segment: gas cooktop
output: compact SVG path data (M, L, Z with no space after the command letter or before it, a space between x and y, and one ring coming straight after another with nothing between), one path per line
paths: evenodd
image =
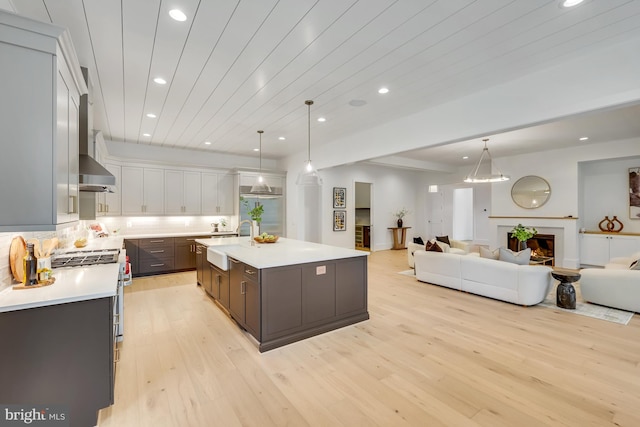
M71 267L113 263L117 262L120 250L118 249L99 249L101 250L73 251L57 254L52 257L52 268Z

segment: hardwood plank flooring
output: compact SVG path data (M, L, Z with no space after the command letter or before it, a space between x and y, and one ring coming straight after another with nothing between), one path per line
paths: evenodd
M125 291L125 340L120 345L114 405L100 411L99 426L478 426L639 426L640 420L640 317L637 313L626 326L541 307L522 307L423 283L397 272L407 269L405 251L379 251L369 256L369 320L261 354L241 329L196 284L195 272L138 278Z

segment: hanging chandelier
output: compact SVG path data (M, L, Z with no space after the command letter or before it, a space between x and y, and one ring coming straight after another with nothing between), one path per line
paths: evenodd
M310 133L310 109L314 102L311 100L306 100L305 103L308 107L308 154L304 169L299 173L296 183L297 185L306 186L322 186L322 180L318 174L317 170L314 169L311 162L310 155L311 142Z
M484 144L484 148L480 157L477 164L472 172L465 177L464 182L469 183L489 183L507 181L509 180L509 176L504 175L496 168L498 172L497 174L492 174L491 170L493 163L491 156L487 147L488 138L483 139ZM489 174L480 174L478 173L483 160L485 156L488 157L489 161L490 170Z
M265 180L262 174L262 156L261 139L264 132L263 130L258 130L257 132L259 135L259 174L257 178L256 183L252 186L250 190L250 194L263 195L267 195L272 193L272 190L268 184L266 184Z

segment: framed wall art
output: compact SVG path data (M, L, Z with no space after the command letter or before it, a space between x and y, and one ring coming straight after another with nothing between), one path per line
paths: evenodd
M343 209L346 208L346 188L337 187L333 187L333 208Z
M335 210L337 211L333 211L333 231L346 231L346 211L342 210L339 211Z
M629 215L630 219L640 219L640 166L635 168L629 168Z

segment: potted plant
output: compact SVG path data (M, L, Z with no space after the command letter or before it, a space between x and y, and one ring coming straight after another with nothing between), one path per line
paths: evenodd
M403 226L403 218L410 212L405 208L403 206L403 208L393 214L396 216L397 220L397 224L398 228L404 227Z
M256 202L256 206L250 209L249 201L242 197L240 197L241 204L243 205L246 210L247 215L251 218L251 220L257 223L259 233L259 227L262 220L262 215L264 212L264 206Z
M520 250L526 249L526 241L531 238L537 234L537 230L532 227L525 227L521 224L519 224L510 231L511 235L519 241Z

